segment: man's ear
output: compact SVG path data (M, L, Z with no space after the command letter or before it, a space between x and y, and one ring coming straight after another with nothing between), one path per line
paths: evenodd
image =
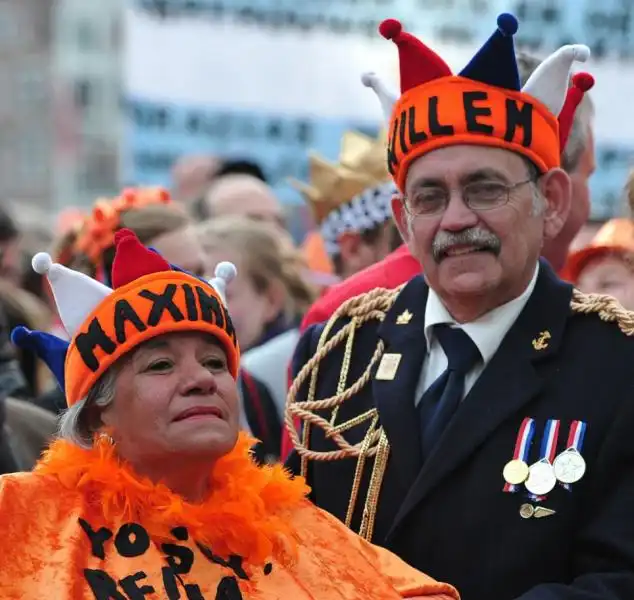
M403 195L395 194L392 198L391 205L394 221L404 242L409 244L410 238L410 229L408 224L409 216L405 208Z
M561 231L568 218L570 212L572 199L572 187L570 178L566 172L558 168L549 171L540 178L539 183L539 188L545 200L544 215L544 237L547 239L554 239Z

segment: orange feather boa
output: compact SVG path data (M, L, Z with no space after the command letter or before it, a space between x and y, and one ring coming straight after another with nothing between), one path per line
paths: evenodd
M281 465L260 467L254 463L250 450L255 441L242 432L234 449L216 462L210 473L210 495L204 502L197 504L188 502L161 483L157 484L136 474L128 464L117 456L116 447L104 439L96 439L94 448L86 450L64 440L54 441L34 470L39 473L56 477L66 488L79 490L88 502L100 506L106 520L122 519L127 520L138 519L153 538L168 539L171 527L184 526L197 541L210 546L220 555L239 555L252 565L263 564L267 559L288 557L296 551L293 533L285 518L291 510L305 501L309 489L302 478L292 479Z

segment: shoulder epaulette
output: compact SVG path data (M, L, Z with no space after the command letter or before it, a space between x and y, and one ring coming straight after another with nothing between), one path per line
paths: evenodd
M634 335L634 312L626 309L614 298L608 295L596 294L586 294L576 289L574 289L571 303L571 308L573 313L587 314L596 314L602 321L615 323L624 334L630 336Z

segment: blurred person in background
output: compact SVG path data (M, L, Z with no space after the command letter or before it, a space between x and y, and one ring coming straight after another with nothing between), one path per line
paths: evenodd
M563 273L564 278L568 280L584 293L606 294L615 297L627 310L634 310L634 222L628 218L617 218L609 221L601 228L590 244L570 255Z
M344 279L383 259L402 242L392 220L390 202L397 189L390 181L385 159L386 149L386 139L384 131L376 140L356 131L347 131L343 135L338 161L334 164L314 152L309 156L310 182L305 183L294 180L290 181L303 195L312 212L328 255L339 278Z
M0 279L0 304L4 311L10 330L18 326L25 326L32 329L50 330L53 322L53 313L45 302L30 292L13 284L9 281ZM36 397L52 389L54 384L45 365L31 352L18 350L16 356L22 374L26 383L26 392L29 398Z
M216 157L207 155L187 155L182 157L173 165L171 173L172 185L172 195L175 201L187 204L198 201L204 194L213 178L222 164L222 161Z
M297 326L303 314L314 298L314 291L304 280L299 254L293 247L289 236L280 236L278 231L269 224L238 216L221 218L215 218L198 226L198 234L205 253L207 265L214 265L223 261L233 262L238 270L238 276L230 285L227 294L238 339L243 352L250 350Z
M20 245L20 231L17 224L8 211L0 206L0 277L10 281L16 285L20 285L22 275L22 271Z
M30 402L28 385L18 361L16 351L9 339L10 323L0 302L0 474L30 470L55 433L57 422L53 415Z
M561 167L569 175L572 185L572 199L570 212L560 233L554 239L545 241L542 254L550 263L556 271L560 271L564 266L573 241L588 220L590 213L590 196L589 181L596 168L594 134L594 105L589 94L584 94L576 109L569 134L561 155ZM540 59L525 53L519 53L517 59L521 81L523 85L540 63Z
M260 178L251 174L239 173L230 173L216 178L209 187L206 193L199 216L205 219L229 216L243 216L254 220L263 221L275 224L282 230L286 231L286 221L283 208L279 200L270 186Z

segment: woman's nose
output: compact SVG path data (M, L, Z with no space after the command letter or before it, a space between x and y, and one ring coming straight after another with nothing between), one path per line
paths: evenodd
M183 365L182 370L182 392L184 395L189 394L210 394L215 392L217 388L217 384L215 374L206 365L202 364L197 360L192 360Z

